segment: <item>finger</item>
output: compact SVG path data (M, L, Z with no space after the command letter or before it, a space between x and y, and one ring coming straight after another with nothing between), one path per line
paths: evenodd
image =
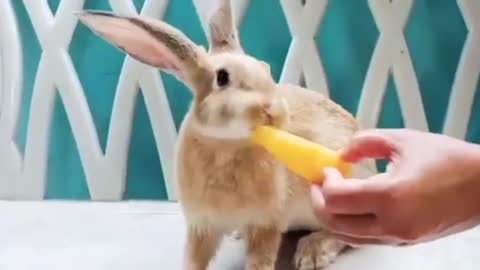
M322 191L321 191L320 187L316 185L312 185L310 190L311 192L311 198L314 210L320 212L324 212L325 206L325 202Z
M392 155L398 152L398 143L395 138L394 132L385 130L371 130L360 133L353 138L349 146L341 151L341 155L344 160L350 162L357 162L367 158L380 159L385 159L390 160Z
M337 234L333 234L334 237L340 241L348 245L353 246L362 246L371 245L392 246L397 246L402 245L402 244L392 239L385 238L381 237L377 238L364 238L352 237L347 235Z
M326 213L318 216L319 222L330 232L357 238L375 238L385 236L384 231L376 216L372 214L358 215L334 215Z
M376 212L381 204L384 197L383 195L385 183L385 175L383 174L376 175L367 179L344 179L336 169L327 168L324 171L325 178L321 188L317 187L312 187L313 191L316 189L320 189L323 201L323 206L327 212L334 214L371 214Z
M381 235L382 231L377 223L376 215L372 214L367 214L349 215L335 214L331 213L325 205L325 201L322 193L320 189L316 187L312 187L312 197L314 212L320 223L332 232L344 234L357 237L361 236L363 237L375 235Z

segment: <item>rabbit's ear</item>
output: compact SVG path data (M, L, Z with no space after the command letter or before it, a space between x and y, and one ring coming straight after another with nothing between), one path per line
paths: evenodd
M209 36L210 52L213 53L225 51L232 51L243 52L238 33L235 23L235 19L233 13L232 7L231 0L217 0L218 6L211 16L208 23L209 27Z
M132 57L148 65L156 67L175 76L179 79L184 80L187 73L194 71L193 68L198 67L202 52L199 47L186 37L183 33L171 26L161 21L146 18L121 16L105 12L95 11L85 11L75 14L79 17L80 21L91 29L98 35L116 47L120 49Z

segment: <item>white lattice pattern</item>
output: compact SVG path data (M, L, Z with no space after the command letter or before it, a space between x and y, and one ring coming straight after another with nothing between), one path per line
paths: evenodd
M58 91L65 107L80 154L92 200L121 200L125 185L127 158L136 98L140 86L143 92L158 148L161 153L161 160L166 178L171 180L173 148L176 137L175 128L162 82L157 71L128 57L125 60L119 80L113 107L109 134L105 154L102 153L91 114L80 82L67 51L74 29L78 22L73 13L83 8L84 1L62 1L54 18L47 1L25 0L24 3L42 48L42 53L34 86L24 159L22 159L13 141L15 126L18 119L21 75L11 77L16 84L5 88L7 97L13 94L13 100L5 110L14 115L2 114L0 141L3 149L9 149L8 153L2 151L1 157L0 171L4 177L0 178L0 198L42 199L45 193L49 130L56 91ZM5 33L9 33L13 36L12 41L18 41L18 28L15 24L14 12L9 1L3 1L5 16L2 16ZM142 11L143 15L161 18L168 3L167 1L147 0ZM110 1L113 11L125 13L135 13L135 7L131 1ZM10 61L11 65L21 71L21 59L19 53L15 54L20 48L20 42L8 42L7 46L2 47L10 50L16 58ZM168 180L167 189L170 197L175 198L174 185Z
M283 83L299 84L303 75L307 86L323 93L328 96L328 90L325 73L322 65L321 60L314 37L318 31L319 25L325 12L327 4L327 0L307 1L305 5L302 5L301 1L282 0L281 3L286 16L289 27L293 38L290 49L287 55L284 68L280 80Z
M464 138L467 132L471 111L473 104L473 100L480 73L480 40L480 1L470 0L458 0L459 6L465 20L469 32L459 64L453 87L445 123L444 133L459 138Z
M49 135L55 96L57 92L64 104L74 137L77 144L92 200L121 200L125 187L127 159L136 99L140 87L143 92L167 183L167 191L170 199L176 198L172 172L173 148L176 137L176 131L161 77L157 71L128 57L124 61L116 92L105 153L101 149L91 113L80 81L68 53L68 49L77 21L74 12L82 9L85 0L62 0L54 17L46 0L23 0L42 49L42 53L34 85L26 143L25 154L21 155L14 140L19 118L22 90L22 57L19 31L11 1L0 1L0 117L0 198L31 199L42 199L45 193ZM389 75L392 74L396 84L401 108L406 127L424 130L428 129L418 83L403 32L413 4L413 0L392 1L378 0L369 0L369 5L380 33L365 80L359 107L358 118L364 127L373 127L377 125ZM281 0L281 5L287 20L292 39L280 80L281 82L300 83L303 76L308 87L329 94L328 85L321 58L314 39L327 7L328 0L307 1L304 6L300 0ZM469 33L455 79L445 125L445 133L461 138L465 136L480 69L480 2L476 0L458 0L459 5L468 27ZM145 16L162 18L169 0L146 0L141 12ZM132 14L136 12L132 0L109 0L113 11ZM207 29L205 20L212 5L211 0L193 0L201 19L203 30ZM246 0L236 0L234 5L238 26L250 1Z
M378 28L380 31L380 36L372 57L370 67L367 73L358 112L358 117L365 127L369 128L376 126L381 109L382 100L384 96L389 75L392 73L398 89L398 94L404 120L407 127L423 130L427 130L428 127L417 80L414 71L412 62L403 33L413 2L413 0L395 1L369 0L369 4Z

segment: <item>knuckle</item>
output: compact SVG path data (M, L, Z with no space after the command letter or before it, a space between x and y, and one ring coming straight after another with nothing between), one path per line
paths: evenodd
M344 198L333 192L327 192L325 193L324 194L324 201L325 209L327 209L331 211L334 209L338 208L338 206L343 204L344 200Z
M329 189L325 189L323 193L322 192L324 201L325 207L329 208L327 207L331 206L332 202L333 200L334 202L335 195L334 197L332 193L327 190Z
M382 198L381 198L383 203L382 206L386 208L386 210L390 211L394 211L398 206L402 204L403 190L399 187L396 185L385 185L381 191L380 192Z
M322 193L325 207L327 208L330 207L335 200L335 198L336 196L334 191L330 190L331 189L327 186L329 185L324 185L324 187L322 189Z

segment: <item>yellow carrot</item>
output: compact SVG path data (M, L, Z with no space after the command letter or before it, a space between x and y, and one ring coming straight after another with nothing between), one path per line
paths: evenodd
M344 177L349 177L351 173L351 165L342 160L338 152L289 133L269 126L258 126L252 138L252 142L264 148L277 159L282 162L293 172L303 177L307 180L313 183L321 183L323 180L323 169L327 167L337 168L341 172Z

